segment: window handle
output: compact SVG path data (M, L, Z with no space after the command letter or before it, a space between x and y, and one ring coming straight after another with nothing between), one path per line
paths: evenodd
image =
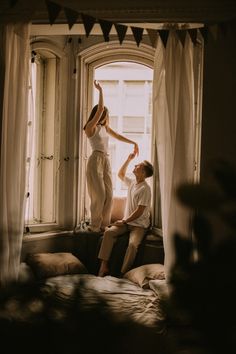
M41 160L45 160L45 159L49 160L53 160L53 155L50 156L46 156L42 154L41 156Z

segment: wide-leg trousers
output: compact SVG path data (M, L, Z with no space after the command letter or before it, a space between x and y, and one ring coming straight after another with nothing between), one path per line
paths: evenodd
M98 151L93 151L91 155L88 160L87 167L86 175L87 179L87 187L90 200L91 227L91 228L98 231L101 227L104 228L110 224L111 213L113 192L112 183L112 176L110 163L109 159L108 154Z

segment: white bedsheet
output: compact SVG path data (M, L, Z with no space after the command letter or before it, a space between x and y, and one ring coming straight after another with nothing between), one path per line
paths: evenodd
M47 279L45 285L50 289L55 291L60 299L69 300L74 296L74 291L77 287L81 293L79 298L85 308L88 307L93 306L101 300L104 300L115 319L119 321L124 319L128 319L146 326L155 328L159 333L165 330L165 320L163 312L160 306L160 300L156 293L150 289L143 289L134 283L126 279L122 279L111 276L102 277L98 277L94 275L84 274L78 274L74 275L69 275L59 276Z

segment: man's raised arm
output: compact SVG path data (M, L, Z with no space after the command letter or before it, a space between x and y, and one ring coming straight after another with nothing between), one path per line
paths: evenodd
M135 153L131 153L128 157L124 163L121 167L118 173L118 177L123 181L125 177L128 165L129 165L130 161L134 159L135 155Z

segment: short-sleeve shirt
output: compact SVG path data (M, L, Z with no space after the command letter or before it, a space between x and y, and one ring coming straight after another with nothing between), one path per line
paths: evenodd
M127 218L136 210L139 205L146 206L142 215L138 218L128 223L130 225L137 226L145 228L148 228L150 224L150 216L151 194L151 189L147 182L145 181L137 184L136 180L125 177L123 181L128 187L127 199L126 204L125 213L124 217Z

